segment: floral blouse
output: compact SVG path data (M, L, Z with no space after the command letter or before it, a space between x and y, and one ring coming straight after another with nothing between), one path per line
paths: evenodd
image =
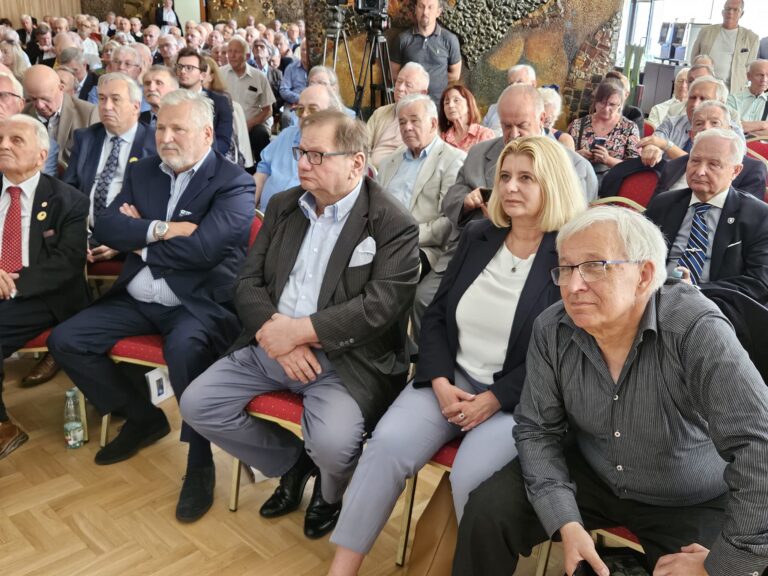
M470 125L466 135L460 142L456 140L455 132L452 125L449 129L441 134L442 139L447 143L465 152L475 144L484 141L496 138L495 132L491 129L476 123Z
M605 146L610 156L620 160L638 157L639 153L638 146L640 138L637 124L622 116L614 128L607 134ZM568 128L568 133L573 137L577 150L591 147L596 136L593 129L591 115L587 115L581 118L573 120ZM579 134L583 123L583 129L580 139Z

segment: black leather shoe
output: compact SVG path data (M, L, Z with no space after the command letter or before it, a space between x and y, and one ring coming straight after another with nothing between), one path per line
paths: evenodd
M98 452L95 457L95 463L99 465L106 465L116 463L127 459L137 453L139 449L150 445L170 433L169 423L162 410L157 409L152 419L135 422L130 420L126 421L115 438Z
M306 512L304 526L304 533L307 538L312 539L317 539L323 537L334 529L340 514L342 503L329 504L322 498L320 476L316 478L311 500Z
M42 358L35 366L30 373L21 380L21 387L31 387L39 385L49 381L57 374L60 368L50 353L46 353Z
M273 518L285 515L295 510L299 507L307 481L319 471L306 452L302 449L302 453L296 464L282 477L276 490L262 506L259 512L262 517Z
M213 502L215 482L215 467L209 467L188 469L183 480L183 484L176 510L176 517L178 521L186 523L193 522L201 518L210 508Z

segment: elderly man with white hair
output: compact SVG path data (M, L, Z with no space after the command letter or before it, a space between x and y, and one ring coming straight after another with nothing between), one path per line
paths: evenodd
M48 155L49 135L42 123L29 116L16 114L0 118L0 412L0 458L5 457L27 440L27 435L9 419L1 397L4 373L2 361L44 330L74 314L87 305L89 298L83 272L85 264L86 224L89 200L79 192L55 178L40 173ZM8 79L0 77L0 82Z
M454 575L506 576L514 571L519 554L529 555L533 546L558 533L563 543L565 572L591 567L600 576L610 575L587 530L623 524L636 534L644 549L648 572L655 576L760 575L768 566L768 482L768 390L724 314L695 288L682 282L666 283L666 246L660 230L640 214L618 207L596 207L577 216L562 228L557 239L559 265L552 269L552 281L560 287L561 299L536 319L526 364L527 382L514 415L517 424L512 432L519 456L471 493L460 524L453 570ZM568 433L576 442L564 442Z
M688 73L690 69L686 67L679 70L675 77L673 95L670 99L659 103L653 106L649 114L647 122L653 127L659 126L666 117L679 115L684 112L689 88L687 78Z
M728 106L740 114L744 133L763 132L768 131L768 60L760 59L751 62L747 72L747 78L749 82L748 88L740 92L731 94L728 98Z
M668 268L681 270L683 278L698 286L717 286L742 292L764 305L768 304L768 205L732 187L732 183L742 170L742 160L746 151L744 141L729 129L711 128L696 135L686 169L686 176L689 188L657 195L648 205L645 215L660 226L669 244Z
M524 64L518 64L509 68L507 72L507 85L522 84L537 87L537 79L535 70L532 66ZM496 132L497 136L501 136L502 130L497 108L497 103L492 103L489 108L483 120L482 124Z

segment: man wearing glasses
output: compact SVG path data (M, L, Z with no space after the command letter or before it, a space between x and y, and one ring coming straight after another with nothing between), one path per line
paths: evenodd
M529 555L532 547L558 533L562 540L566 574L573 574L579 564L588 564L599 576L609 576L609 570L599 556L588 530L624 525L637 536L646 554L647 569L656 576L759 576L768 566L768 483L768 390L728 321L713 303L683 281L666 285L666 246L660 230L641 215L619 207L594 207L562 227L556 242L560 265L552 270L552 279L560 288L563 301L548 308L536 321L528 354L526 383L515 416L514 436L519 456L471 493L460 524L453 573L458 576L512 574L520 554Z
M746 74L748 64L757 58L759 45L759 36L749 29L739 26L739 21L744 13L744 0L726 0L722 11L723 23L711 25L702 29L695 41L688 59L691 61L700 54L707 54L712 58L715 70L715 76L723 80L731 92L739 92L745 88L747 79Z
M319 538L333 529L341 508L341 498L354 469L366 435L406 383L405 324L418 278L418 228L403 206L365 175L367 162L365 125L339 111L323 110L303 118L300 143L293 150L298 162L299 186L273 196L259 234L236 283L235 305L244 329L229 353L193 382L180 402L184 419L204 437L270 477L281 476L280 485L259 511L263 517L278 517L298 509L307 479L317 476L303 531L308 538ZM250 417L244 409L255 395L286 389L303 396L303 441L273 423Z

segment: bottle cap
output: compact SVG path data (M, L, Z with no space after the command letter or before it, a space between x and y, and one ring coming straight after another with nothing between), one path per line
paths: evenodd
M74 388L66 391L66 396L69 397L75 397L77 394L77 390L78 389Z

